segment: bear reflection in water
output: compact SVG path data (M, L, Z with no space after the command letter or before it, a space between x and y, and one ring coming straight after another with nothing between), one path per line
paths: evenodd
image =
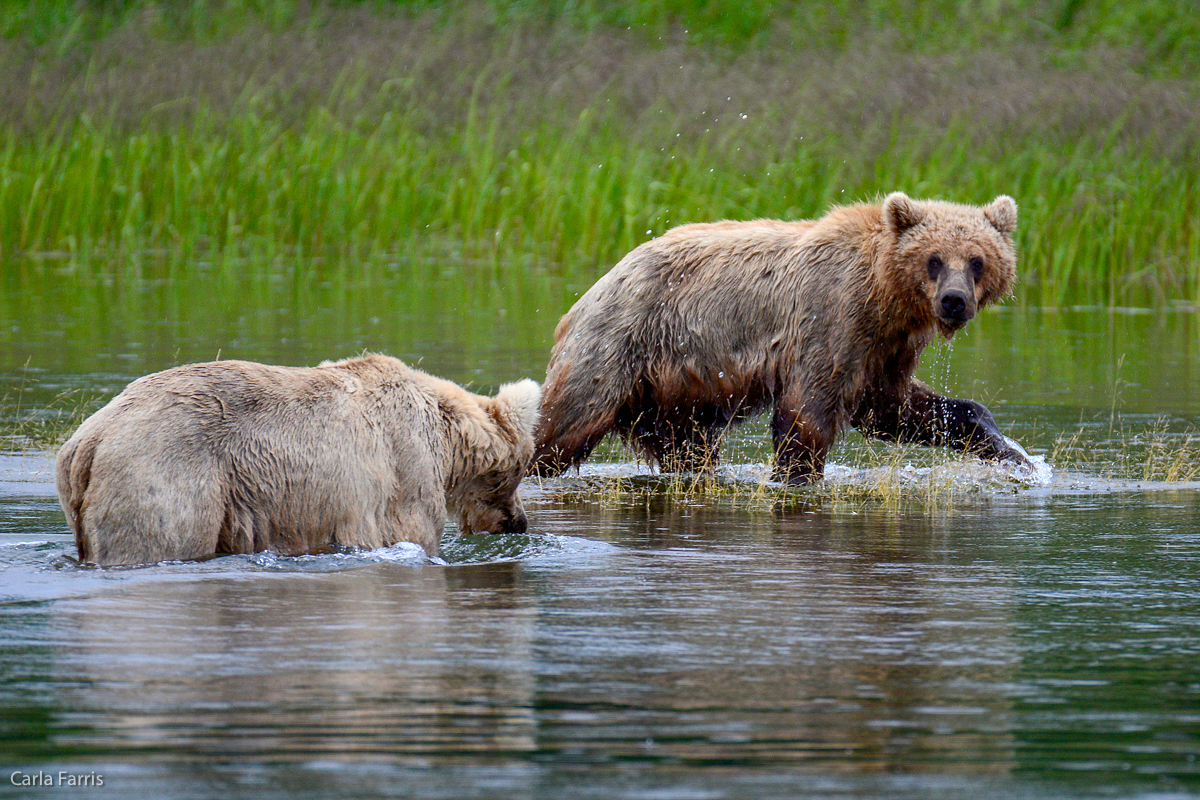
M680 226L634 249L579 299L558 324L544 388L533 472L551 476L582 462L609 432L622 436L647 459L667 471L710 470L717 461L719 437L726 428L771 407L776 479L796 485L821 479L830 445L849 426L878 439L943 446L1029 467L1029 459L1001 433L989 411L978 402L943 397L913 377L922 350L939 336L949 341L982 307L1009 295L1015 278L1016 203L1003 195L984 207L912 199L897 191L880 203L837 207L821 220L726 222Z

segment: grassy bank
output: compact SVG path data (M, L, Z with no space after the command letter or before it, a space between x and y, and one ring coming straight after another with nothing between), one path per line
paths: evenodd
M536 267L584 285L636 244L682 222L723 218L802 217L893 190L980 204L1007 192L1021 205L1022 301L1044 304L1091 303L1133 304L1200 299L1200 138L1199 27L1183 2L1146 5L999 3L972 14L958 4L883 2L823 5L642 3L610 8L608 4L301 4L181 1L174 3L34 4L32 12L5 11L0 68L15 78L0 89L0 245L4 255L62 253L64 278L133 275L156 269L176 277L214 259L268 272L284 261L361 281L381 263L432 258L486 265L500 282Z

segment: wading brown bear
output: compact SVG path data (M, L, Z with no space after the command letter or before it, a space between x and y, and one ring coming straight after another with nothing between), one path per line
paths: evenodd
M545 382L533 472L550 476L582 462L607 433L616 432L665 471L690 471L715 464L719 436L729 426L773 406L774 477L795 485L820 479L831 444L848 425L879 439L944 446L1028 466L1028 458L1000 433L991 414L978 402L941 397L912 377L922 350L939 335L948 340L984 306L1009 294L1015 277L1016 204L1002 195L985 207L913 199L895 192L880 203L838 207L819 220L727 222L683 225L637 247L588 290L559 322Z
M540 389L531 379L503 386L495 398L482 397L383 355L369 355L311 368L287 368L237 360L186 365L138 379L83 423L57 455L55 474L59 499L76 539L80 560L105 565L138 564L272 550L282 554L310 553L333 545L371 549L412 541L435 556L449 509L457 514L460 532L524 532L527 521L516 489L531 463Z

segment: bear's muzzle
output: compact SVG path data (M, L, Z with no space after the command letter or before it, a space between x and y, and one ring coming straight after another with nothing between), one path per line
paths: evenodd
M941 320L950 327L959 328L966 324L975 314L974 304L970 302L970 297L964 292L960 290L948 290L939 297L937 313Z

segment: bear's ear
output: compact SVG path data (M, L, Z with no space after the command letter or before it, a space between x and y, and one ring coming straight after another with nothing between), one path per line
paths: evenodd
M498 403L508 406L511 420L524 435L531 438L534 434L538 420L538 413L541 400L541 388L536 382L529 378L503 385L500 389L495 398Z
M1015 231L1017 223L1017 206L1014 200L1006 195L1000 195L989 205L983 209L983 214L1000 233L1011 236Z
M883 204L883 215L886 223L897 236L921 222L925 215L924 209L915 201L902 192L895 192L887 196Z

